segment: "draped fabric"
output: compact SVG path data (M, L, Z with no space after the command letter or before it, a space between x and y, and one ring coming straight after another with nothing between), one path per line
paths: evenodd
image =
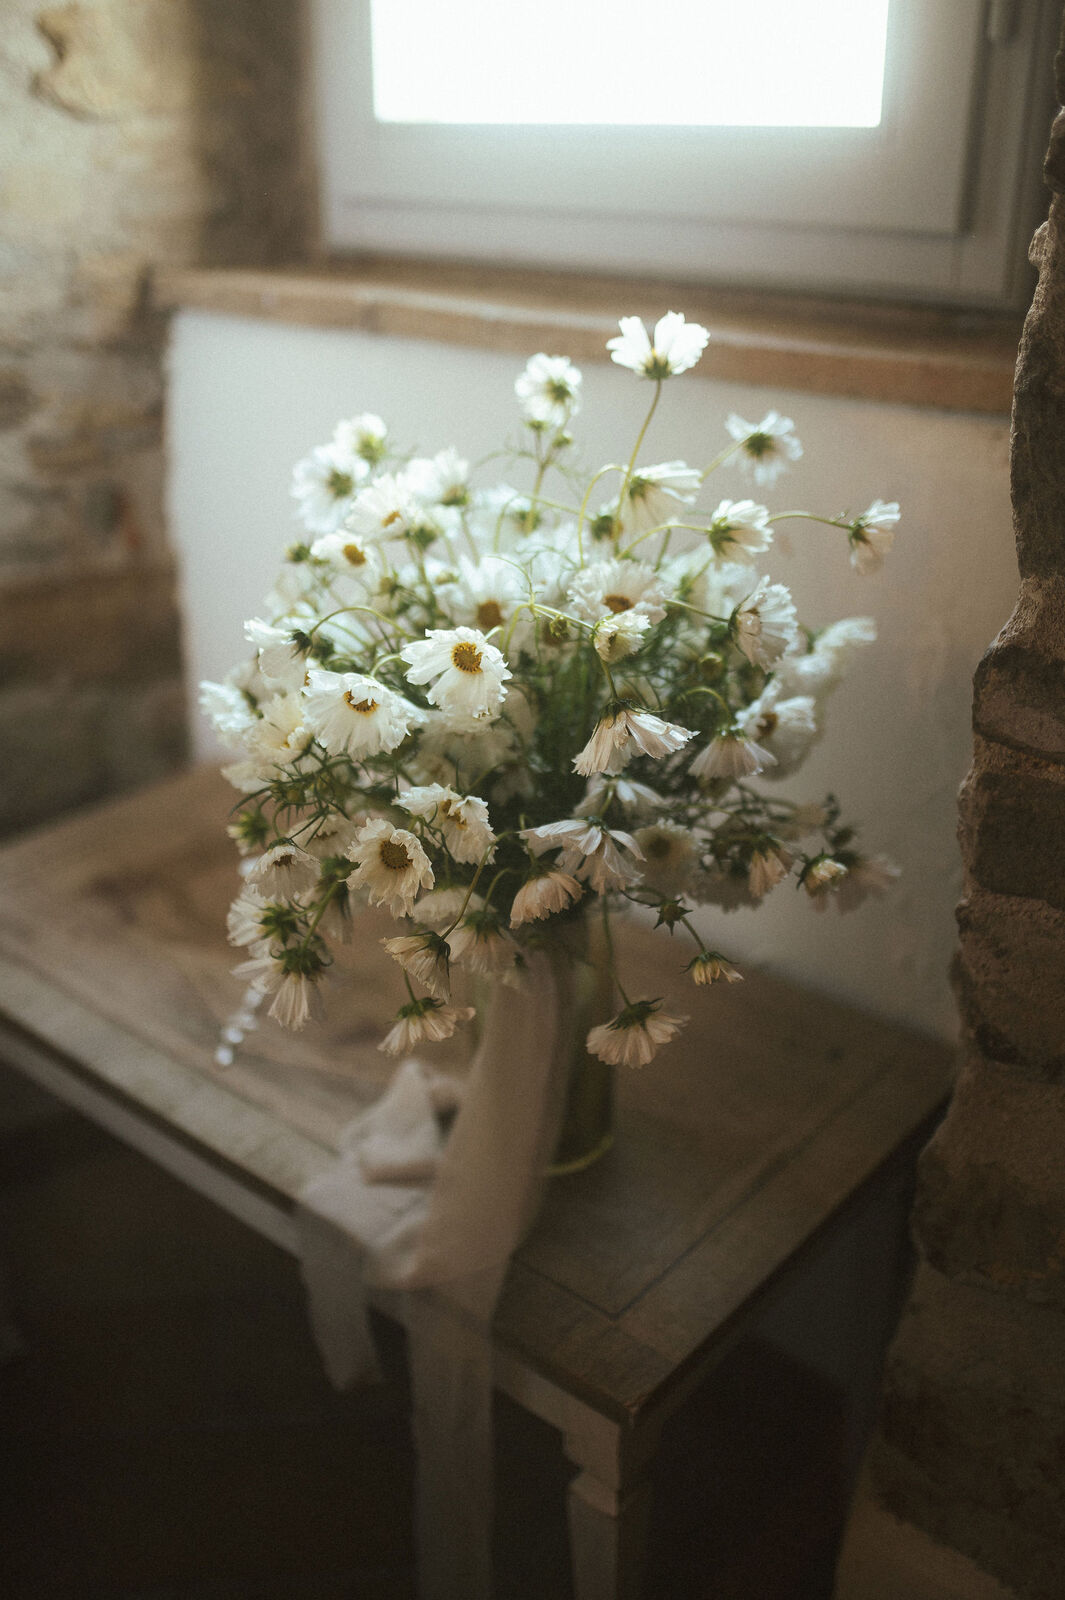
M418 1471L417 1534L421 1600L489 1600L492 1501L491 1321L510 1257L534 1220L544 1177L557 1137L565 1093L563 1040L568 1008L559 1002L558 963L530 952L521 988L495 988L468 1077L462 1082L436 1074L415 1059L403 1062L383 1098L344 1129L338 1163L303 1191L300 1210L301 1262L316 1336L329 1377L340 1388L375 1377L377 1369L367 1321L366 1290L378 1285L402 1292L403 1317L408 1329Z

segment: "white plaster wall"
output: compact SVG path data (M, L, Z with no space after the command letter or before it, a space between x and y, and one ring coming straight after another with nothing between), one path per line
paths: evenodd
M810 912L802 895L782 888L761 909L722 916L715 941L737 958L760 963L872 1010L950 1036L956 1026L947 980L961 876L954 834L956 789L969 764L971 675L982 652L1012 610L1017 585L1007 478L1008 421L707 382L689 374L668 386L643 457L704 462L724 443L723 418L733 408L754 422L773 405L794 417L807 454L769 497L773 510L793 505L830 514L863 509L874 497L898 498L905 512L895 551L881 575L860 579L830 532L794 523L793 551L771 569L794 590L801 617L816 626L843 615L872 613L881 636L831 702L828 735L785 792L810 800L835 789L869 846L889 853L905 870L896 892L849 917ZM182 568L189 689L202 677L220 677L243 653L242 620L256 613L285 543L296 535L287 486L293 461L330 435L337 418L366 408L383 414L398 440L428 453L452 442L471 460L497 447L514 417L511 388L522 359L441 345L186 312L175 320L171 358L170 442L172 531ZM615 366L587 366L579 436L589 464L627 455L650 391ZM720 472L720 494L741 493L739 473ZM211 738L194 713L199 753L212 753Z

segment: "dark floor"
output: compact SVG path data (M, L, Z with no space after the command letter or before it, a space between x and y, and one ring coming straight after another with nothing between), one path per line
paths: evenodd
M0 1598L7 1600L407 1600L414 1593L409 1532L412 1462L405 1415L401 1338L385 1326L388 1385L338 1398L323 1378L305 1320L296 1268L290 1258L79 1118L28 1095L4 1072L0 1080L0 1255L7 1274L7 1304L24 1343L0 1369L0 1429L7 1466L0 1492ZM646 1595L655 1600L812 1600L825 1594L824 1574L838 1502L841 1408L831 1389L762 1344L739 1348L666 1440L659 1474ZM497 1425L500 1472L497 1568L500 1600L563 1600L569 1593L564 1524L565 1467L556 1433L502 1402Z

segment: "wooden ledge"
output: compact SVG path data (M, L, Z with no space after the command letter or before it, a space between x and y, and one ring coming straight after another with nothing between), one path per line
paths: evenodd
M184 308L528 354L541 348L582 362L606 360L605 340L617 331L617 316L632 313L653 320L672 307L709 327L713 336L699 367L700 376L773 388L995 415L1009 415L1020 318L1016 316L741 293L665 282L371 258L328 266L273 268L160 268L154 280L154 302L164 309Z

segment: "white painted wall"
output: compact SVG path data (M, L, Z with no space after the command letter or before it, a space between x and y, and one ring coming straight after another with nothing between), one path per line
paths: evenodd
M815 625L858 612L875 614L882 634L832 701L828 735L785 792L813 800L832 787L863 826L863 839L900 862L905 874L894 894L850 916L816 915L788 888L757 910L722 916L715 940L727 951L914 1026L951 1035L956 1025L947 980L961 876L954 834L956 789L969 764L971 675L982 652L1013 608L1017 585L1007 478L1008 421L720 384L688 375L669 384L643 458L706 461L724 443L723 418L733 408L754 422L771 406L793 415L807 455L769 497L772 509L793 505L827 513L862 510L874 497L898 498L905 513L895 552L882 574L864 580L853 574L831 531L794 524L793 553L771 569L795 592L801 617ZM220 677L243 653L242 620L256 613L285 543L296 535L287 486L292 465L309 447L328 438L338 417L365 409L383 414L398 440L429 453L451 442L472 459L497 447L513 419L512 384L522 359L447 346L186 312L175 319L171 360L171 529L182 567L189 687L203 677ZM629 448L649 394L646 386L617 368L596 365L585 368L585 402L578 429L588 463L615 459ZM740 495L739 474L720 473L721 494ZM212 752L211 738L194 713L200 754Z

